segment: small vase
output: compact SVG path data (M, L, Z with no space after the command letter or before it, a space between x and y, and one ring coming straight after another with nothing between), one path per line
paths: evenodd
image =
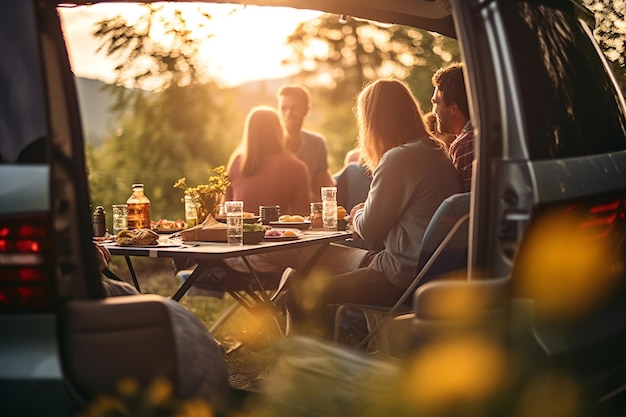
M199 200L198 211L198 220L200 223L204 222L208 215L211 214L215 219L219 213L219 205L222 199L222 194L212 194L210 195L201 196Z

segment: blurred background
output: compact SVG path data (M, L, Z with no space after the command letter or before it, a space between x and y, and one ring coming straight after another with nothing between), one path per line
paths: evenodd
M146 195L151 199L153 220L184 218L182 191L172 185L184 176L190 186L207 182L209 169L227 163L230 154L240 141L245 117L251 107L263 104L276 106L275 92L283 84L293 82L305 84L313 94L312 110L303 127L322 133L327 139L330 166L333 173L341 169L346 152L353 148L358 137L353 111L354 99L364 84L379 77L393 77L406 81L425 112L429 111L432 92L431 76L438 68L462 60L456 40L414 28L359 20L344 16L322 14L315 11L219 4L160 4L156 5L108 4L59 9L78 89L86 143L92 206L101 205L110 213L112 204L124 203L130 195L132 183L144 183ZM595 13L598 25L595 33L623 88L626 84L624 49L626 30L621 0L584 0L585 4ZM107 215L109 231L112 216Z

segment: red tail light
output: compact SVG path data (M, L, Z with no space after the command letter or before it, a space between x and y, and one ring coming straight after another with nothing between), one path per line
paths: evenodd
M587 218L581 225L582 228L588 230L593 229L596 233L596 238L604 238L608 236L617 221L619 221L622 217L623 211L623 207L620 200L608 203L596 205L589 208Z
M31 216L0 218L0 311L36 311L49 310L53 304L53 287L51 278L53 269L52 260L52 233L49 218L44 215L33 215Z

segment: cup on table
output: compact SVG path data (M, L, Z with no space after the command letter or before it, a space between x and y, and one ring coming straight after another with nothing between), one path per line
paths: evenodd
M310 214L309 218L311 223L311 229L320 229L324 227L323 220L323 202L314 202L310 204Z
M337 203L336 199L337 193L337 187L321 187L321 194L323 209L322 217L323 219L323 225L324 229L337 230Z
M267 225L271 222L278 221L280 214L280 206L276 205L271 206L267 206L259 206L259 215L261 219L262 224Z
M113 221L113 230L115 234L116 234L123 230L127 228L127 223L128 211L127 204L118 204L116 205L112 205Z
M224 204L224 209L227 221L227 236L228 244L233 245L243 245L243 209L244 205L243 201L226 201Z

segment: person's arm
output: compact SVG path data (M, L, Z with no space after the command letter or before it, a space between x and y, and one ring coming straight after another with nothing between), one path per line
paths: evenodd
M96 257L99 270L101 272L107 268L109 263L111 259L111 255L108 249L103 246L96 244L95 243L96 251Z
M412 155L394 149L387 152L374 172L372 184L370 191L364 205L356 205L351 214L355 231L366 241L375 241L381 239L386 235L405 209L415 189L409 185L412 181L413 171L409 169Z
M321 201L321 196L320 191L321 187L336 186L336 183L329 168L328 170L324 171L320 171L314 174L311 183L311 201L315 202L317 201Z

